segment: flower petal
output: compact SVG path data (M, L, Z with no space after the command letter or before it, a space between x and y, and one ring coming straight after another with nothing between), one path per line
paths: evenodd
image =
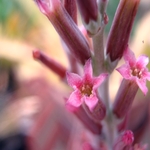
M148 70L146 69L147 70L142 73L142 78L146 79L150 81L150 72L146 71Z
M130 68L128 64L125 64L120 67L116 69L125 79L130 79L131 77Z
M84 97L85 103L88 107L90 110L91 111L93 111L93 109L96 105L98 103L98 99L96 95L88 97Z
M76 91L72 92L67 102L67 104L69 104L73 106L78 107L83 103L83 99L81 94L79 90L74 90Z
M136 64L136 66L138 69L142 69L146 67L146 66L149 62L149 58L147 56L141 55L143 56L138 57Z
M136 59L134 53L128 48L127 48L124 53L124 60L129 63L130 67L133 67L136 63Z
M67 72L66 75L67 80L69 85L75 89L80 87L82 82L82 79L81 78L78 74L72 73Z
M108 74L109 73L104 73L102 74L97 77L93 78L93 88L96 90L98 87L98 85L99 87L101 83L107 78Z
M85 64L84 69L84 78L87 78L87 81L89 79L90 81L93 75L93 71L92 68L91 59L88 59Z
M137 77L136 82L141 90L144 94L145 96L147 94L148 90L148 88L146 86L146 80L138 79Z

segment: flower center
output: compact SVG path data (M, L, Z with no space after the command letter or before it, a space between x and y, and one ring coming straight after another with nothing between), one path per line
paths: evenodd
M142 75L142 71L136 68L134 68L131 70L131 74L134 76L136 76L140 79Z
M89 97L92 93L92 86L88 85L89 84L84 84L81 88L81 93L84 95Z

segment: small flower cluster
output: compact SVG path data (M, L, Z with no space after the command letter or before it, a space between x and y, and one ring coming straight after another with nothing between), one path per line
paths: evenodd
M146 67L149 62L149 58L143 55L136 59L134 54L130 49L128 43L134 19L136 15L140 0L120 0L108 37L107 42L105 47L103 39L104 29L108 22L108 18L106 11L108 0L61 0L35 0L40 10L50 21L58 33L62 41L62 45L68 57L70 68L68 69L64 67L56 61L37 50L33 52L33 57L38 60L39 60L47 66L63 79L64 83L67 80L69 86L73 88L74 91L68 97L66 101L66 108L73 112L85 126L88 129L93 133L93 139L95 134L98 134L97 139L93 144L92 140L81 144L81 150L88 150L146 150L147 145L141 145L134 135L134 130L131 129L129 123L127 123L130 112L133 101L138 90L140 88L142 92L146 95L148 91L146 84L146 80L150 80L150 73ZM121 74L123 78L113 103L112 102L109 97L109 78L111 74L115 69ZM78 27L77 20L77 8L79 10L83 24L82 28ZM126 63L117 69L116 68L119 61L123 57ZM83 73L81 73L80 66L83 66ZM135 129L139 126L135 124L133 129Z

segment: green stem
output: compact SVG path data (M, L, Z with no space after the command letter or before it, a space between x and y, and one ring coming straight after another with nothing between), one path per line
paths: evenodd
M104 34L104 29L102 29L99 33L92 38L93 42L94 53L93 64L94 70L93 68L94 72L94 73L96 76L103 72L104 72L104 66L103 68L104 64L104 39L103 32Z

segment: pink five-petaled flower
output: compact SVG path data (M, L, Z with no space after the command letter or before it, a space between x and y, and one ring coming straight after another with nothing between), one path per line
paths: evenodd
M120 73L126 80L130 80L136 82L136 83L145 95L146 95L146 94L148 90L146 86L146 79L150 81L150 72L149 72L147 67L146 66L149 62L149 58L146 56L142 55L136 60L134 53L128 48L124 53L124 59L126 63L127 64L122 65L121 67L116 70L120 72Z
M72 106L79 107L84 101L90 110L91 112L98 102L98 99L96 91L100 85L108 75L109 74L104 73L97 77L93 77L91 61L89 58L86 63L84 67L84 75L85 76L81 77L79 75L72 73L68 73L67 71L67 79L68 83L72 88L73 86L74 92L72 92L67 102L67 104L74 105Z

